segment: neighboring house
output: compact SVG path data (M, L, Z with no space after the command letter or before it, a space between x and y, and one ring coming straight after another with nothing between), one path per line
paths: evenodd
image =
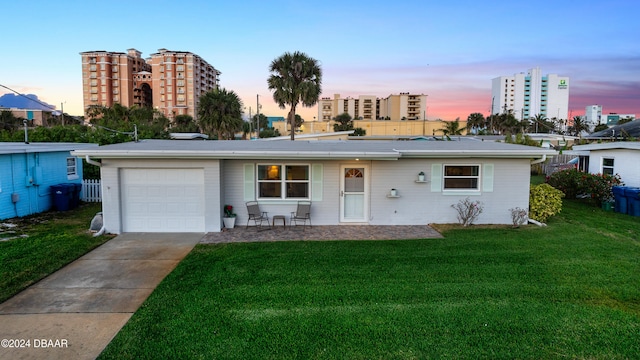
M586 145L578 145L574 146L572 151L566 151L565 154L579 155L580 159L581 169L594 174L603 173L613 175L618 173L626 186L636 187L640 187L640 142L609 142L607 143L597 143Z
M91 144L61 143L20 143L0 142L0 219L4 219L25 216L49 210L52 206L52 197L49 186L63 183L82 183L82 161L69 153L74 150L98 146Z
M194 141L147 140L73 151L74 155L101 162L103 216L106 231L112 233L135 232L219 232L222 226L223 207L226 203L234 206L238 226L247 223L246 201L259 200L261 210L273 215L290 215L299 200L312 200L311 215L313 225L425 225L431 223L457 223L456 211L450 206L467 197L481 201L485 209L476 223L511 224L511 207L529 208L530 163L542 160L556 151L536 147L481 141ZM425 172L425 181L418 182L419 172ZM397 189L397 196L391 196L391 188Z

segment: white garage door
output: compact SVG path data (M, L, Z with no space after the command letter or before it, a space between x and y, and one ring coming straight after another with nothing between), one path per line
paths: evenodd
M204 173L202 169L123 169L121 173L122 195L122 220L124 232L204 232Z

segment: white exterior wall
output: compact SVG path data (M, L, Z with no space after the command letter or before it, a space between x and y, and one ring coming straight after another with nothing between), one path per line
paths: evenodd
M529 110L530 116L534 116L538 114L543 114L548 117L550 117L548 113L542 111L541 106L541 95L543 86L542 83L542 73L539 68L538 68L528 70L529 82ZM526 78L525 83L526 85Z
M611 149L607 150L591 150L589 158L589 172L594 174L602 173L602 168L603 158L614 158L614 173L620 175L622 182L624 182L625 186L640 187L640 151L627 149Z
M222 226L222 195L220 160L172 160L168 159L156 160L145 159L141 160L131 159L132 160L104 159L102 163L101 171L102 191L103 221L107 232L115 234L121 233L123 228L121 195L122 191L120 173L122 169L142 169L146 168L153 169L164 168L168 169L197 168L204 170L205 194L205 232L219 232Z
M370 224L375 225L408 225L438 223L457 223L457 212L450 206L468 197L472 200L480 200L485 210L477 220L477 224L511 224L511 216L508 209L518 207L528 210L530 175L530 163L527 159L513 160L489 159L413 159L409 160L373 162L372 168L371 215ZM432 189L432 169L434 165L441 168L445 164L481 165L480 184L481 191L456 193ZM484 185L483 172L486 164L493 165L493 182L491 191L482 191ZM427 183L416 183L419 171L425 171ZM391 188L396 188L400 198L387 198L386 195Z
M312 225L338 225L340 217L340 187L341 175L340 170L342 165L361 166L366 164L369 168L369 225L417 225L433 223L457 223L456 211L450 206L467 197L481 201L485 211L478 217L477 224L511 224L510 208L518 207L528 209L529 201L530 161L525 159L404 159L396 161L278 161L278 163L295 164L322 164L322 191L321 200L314 200L312 206ZM431 181L433 164L441 167L445 164L454 164L481 165L481 192L444 192L440 189L434 191ZM247 223L246 201L255 200L245 197L244 165L254 166L265 161L227 160L224 165L222 202L233 205L238 215L236 225L243 226ZM290 213L296 209L296 201L281 200L273 201L262 200L260 206L262 211L267 211L269 216L278 215L285 215L288 221ZM485 184L485 164L493 167L492 184ZM424 171L429 182L423 183L416 183L419 171ZM387 198L390 188L397 188L400 198Z
M568 120L568 112L569 90L570 86L568 77L560 77L554 74L549 74L547 82L547 117Z
M602 106L600 105L590 105L585 107L585 116L587 124L589 124L590 128L592 129L597 125L601 123L602 115Z

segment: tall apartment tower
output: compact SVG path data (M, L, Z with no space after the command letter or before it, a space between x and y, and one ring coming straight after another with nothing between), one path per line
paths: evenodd
M152 54L149 63L152 68L153 96L153 106L165 114L168 118L172 118L176 115L189 115L196 119L199 102L199 97L209 91L218 88L220 72L196 54L180 51L170 51L166 49L159 49L157 53Z
M140 57L141 53L134 49L129 49L127 53L100 51L92 51L80 53L82 57L83 100L85 110L93 106L113 106L116 102L127 107L135 105L151 105L149 99L144 99L139 95L135 97L134 75L146 72L150 75L151 67Z
M568 119L569 77L561 77L555 74L543 75L540 68L529 69L528 74L522 73L511 76L502 76L492 79L492 101L491 114L499 114L511 111L516 117L522 120L541 115L547 118Z
M329 121L341 114L348 113L354 120L383 120L387 119L396 121L401 120L423 120L426 116L426 101L427 95L421 95L406 93L401 93L397 95L389 95L389 97L381 99L371 95L361 95L356 98L341 98L340 94L335 94L333 99L326 97L319 100L318 107L318 119L321 121Z
M153 107L172 120L177 115L189 115L197 119L197 110L200 96L209 91L218 88L220 72L197 55L189 52L161 49L144 60L136 49L128 49L127 53L100 51L82 52L83 99L85 111L93 106L113 106L116 102L126 107L135 105Z

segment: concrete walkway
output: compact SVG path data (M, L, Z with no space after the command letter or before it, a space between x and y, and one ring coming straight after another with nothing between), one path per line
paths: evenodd
M95 359L102 351L156 287L194 247L203 238L204 234L146 234L123 234L111 240L8 300L0 305L0 359Z

